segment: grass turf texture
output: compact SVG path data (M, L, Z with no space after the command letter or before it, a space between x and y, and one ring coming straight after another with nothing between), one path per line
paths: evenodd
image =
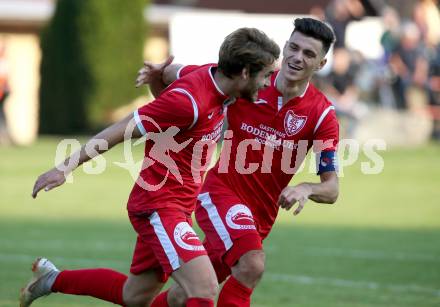
M317 205L309 201L302 213L294 218L291 212L282 212L272 233L265 243L267 258L267 270L260 285L253 294L253 306L367 307L372 306L440 306L440 179L439 146L429 145L418 149L397 149L384 152L385 168L380 175L363 175L360 171L360 164L365 158L344 169L345 176L341 178L340 197L336 205ZM127 171L115 166L112 161L123 161L122 146L106 154L107 168L101 175L85 175L81 169L74 173L74 184L67 184L49 193L42 192L35 201L30 196L33 183L38 175L52 166L58 140L44 138L31 147L0 148L0 306L16 306L19 288L30 278L30 266L36 256L47 256L60 268L108 267L128 273L135 236L126 215L125 204L133 182ZM110 304L85 297L66 296L57 294L37 301L34 306L110 306ZM293 182L316 181L318 177L302 173ZM135 153L139 159L142 155L142 149L138 148Z

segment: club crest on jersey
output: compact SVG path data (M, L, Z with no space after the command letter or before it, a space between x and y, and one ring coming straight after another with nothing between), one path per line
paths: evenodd
M254 220L252 214L250 210L247 206L241 204L237 204L230 208L227 213L226 218L226 222L229 227L233 229L256 229L255 227Z
M286 113L284 121L284 126L286 133L288 136L292 136L296 134L304 127L307 120L307 116L301 116L297 115L291 110L290 110Z
M176 226L173 233L175 242L182 248L188 250L197 251L204 250L204 248L197 235L192 228L187 222L181 222L176 225Z

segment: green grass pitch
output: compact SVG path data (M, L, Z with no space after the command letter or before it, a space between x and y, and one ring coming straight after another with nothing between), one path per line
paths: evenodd
M380 175L363 175L360 171L360 160L353 165L344 169L345 176L340 181L340 196L336 205L318 205L309 201L300 216L294 217L291 212L282 212L271 234L265 243L267 258L267 269L261 283L253 294L253 306L355 307L440 306L440 145L429 145L416 149L395 149L384 152L385 168ZM58 141L53 139L43 139L30 147L0 148L0 306L18 306L18 291L30 276L30 264L36 256L48 256L60 269L91 267L108 267L128 273L135 236L127 218L125 206L133 181L127 172L112 163L123 160L122 146L105 155L108 169L100 175L86 175L79 169L74 175L74 182L48 193L42 192L36 200L30 199L31 190L36 177L54 164L55 149ZM89 298L55 294L36 302L34 306L112 306L106 303ZM304 173L295 178L294 183L303 180L316 181L318 177ZM139 158L143 151L139 148L136 153Z

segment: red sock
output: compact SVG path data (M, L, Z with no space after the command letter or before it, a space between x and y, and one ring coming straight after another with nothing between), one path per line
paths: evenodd
M186 306L189 307L214 307L214 302L212 299L202 298L193 297L188 299L187 298Z
M251 296L253 289L246 287L231 275L224 285L220 292L217 304L218 307L250 307Z
M155 297L152 302L150 306L151 307L169 307L167 299L167 297L169 290L162 292Z
M127 278L127 276L121 273L108 269L85 269L81 270L67 270L60 272L52 286L52 291L67 294L91 296L97 298L116 304L123 305L122 293L124 284Z

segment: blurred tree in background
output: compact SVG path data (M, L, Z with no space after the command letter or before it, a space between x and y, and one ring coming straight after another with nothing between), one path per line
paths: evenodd
M134 87L134 80L138 69L142 62L142 54L146 28L143 16L143 9L146 4L145 0L59 0L53 17L41 36L42 55L40 97L40 133L51 134L68 134L85 132L107 123L109 113L118 106L128 103L139 94Z

